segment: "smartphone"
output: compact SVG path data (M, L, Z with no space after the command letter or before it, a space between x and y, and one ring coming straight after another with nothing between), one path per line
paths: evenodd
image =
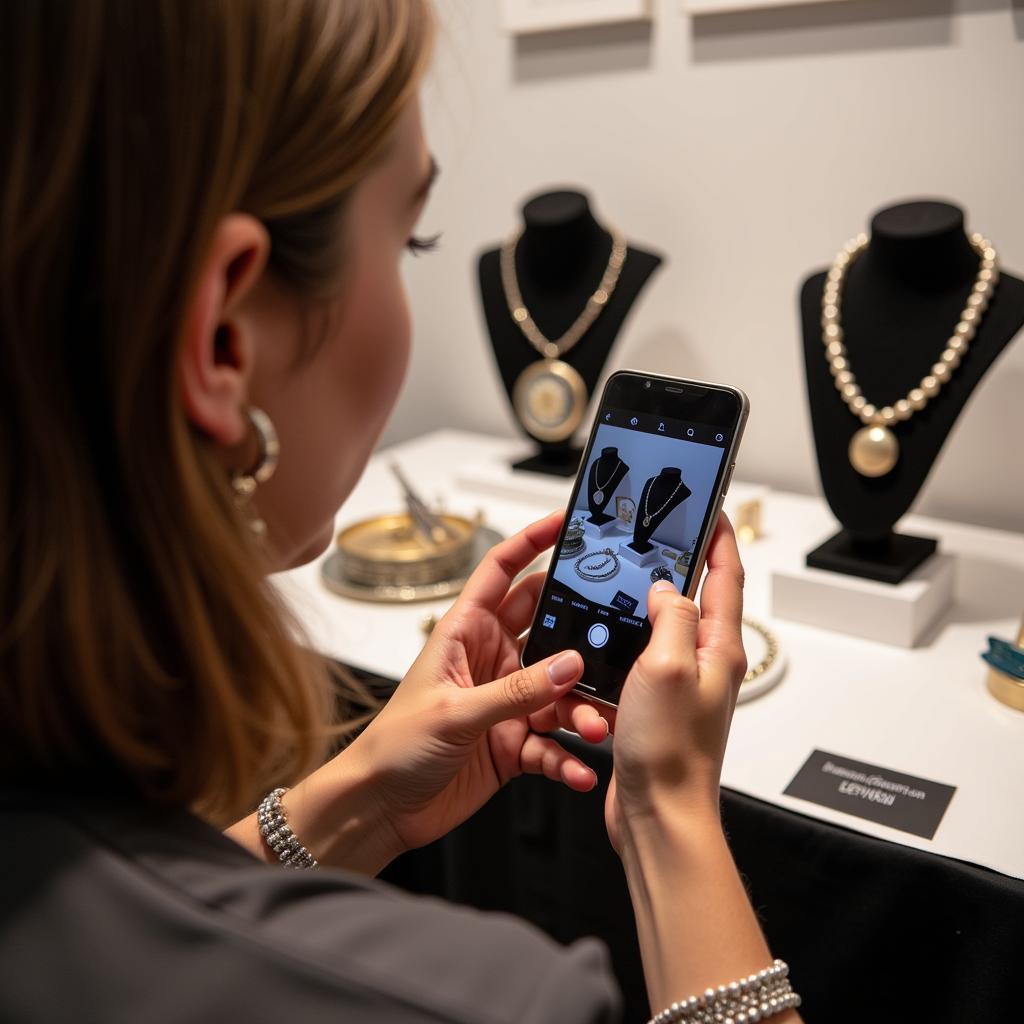
M739 388L628 370L613 373L605 385L522 657L523 666L568 648L580 651L586 667L575 692L601 703L616 706L627 674L651 636L645 598L653 582L665 578L691 599L696 593L710 540L735 467L736 455L748 415L749 401Z

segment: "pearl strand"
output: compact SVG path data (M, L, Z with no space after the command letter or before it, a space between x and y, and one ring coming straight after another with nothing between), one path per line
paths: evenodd
M283 787L278 787L266 795L258 807L257 816L259 831L268 846L284 865L294 868L317 868L318 863L309 851L301 844L288 825L281 798L288 790Z
M729 984L706 989L704 993L672 1004L650 1020L649 1024L673 1024L685 1021L694 1024L756 1024L770 1017L801 1005L801 998L792 990L788 978L789 968L783 961L776 959L771 967Z
M827 275L823 294L821 323L826 357L836 387L847 406L866 425L889 426L908 419L937 396L967 353L991 299L999 277L997 253L988 240L978 233L971 234L969 241L980 260L980 266L963 312L939 359L906 397L879 409L868 401L862 393L850 364L841 323L842 291L849 268L869 244L868 236L862 233L846 243L837 255Z

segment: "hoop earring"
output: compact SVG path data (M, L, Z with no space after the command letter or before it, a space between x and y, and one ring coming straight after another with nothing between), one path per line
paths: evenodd
M231 485L235 494L235 504L240 510L245 507L260 483L264 483L272 477L276 469L280 448L277 434L272 422L267 414L259 408L253 406L245 411L256 433L259 449L255 465L246 471L233 471L231 479ZM251 529L258 537L266 534L266 524L260 517L252 517L249 523Z

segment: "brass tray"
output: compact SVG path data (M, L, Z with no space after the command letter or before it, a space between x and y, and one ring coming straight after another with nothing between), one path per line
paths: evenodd
M411 517L405 513L371 517L348 526L337 535L337 547L342 557L343 576L351 582L370 585L415 585L432 583L455 577L463 572L471 559L473 538L479 524L459 516L444 515L440 517L449 531L447 536L442 533L439 540L429 541L417 530Z
M327 588L343 597L381 603L405 603L452 597L460 592L472 572L490 548L505 538L498 531L461 520L473 528L460 567L447 577L440 579L423 579L412 556L400 567L411 571L413 575L398 577L403 582L372 582L353 579L351 556L341 545L341 538L364 524L356 524L339 533L339 548L326 558L321 566L321 579ZM404 515L365 521L369 523L392 519L408 519ZM451 522L459 517L446 516L446 521Z

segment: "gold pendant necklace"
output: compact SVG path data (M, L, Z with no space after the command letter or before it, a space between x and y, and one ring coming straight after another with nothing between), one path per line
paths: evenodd
M848 457L853 468L862 475L870 477L884 476L894 468L900 457L899 442L892 428L896 423L905 421L935 398L966 355L992 297L999 276L996 251L981 234L970 235L970 243L980 260L980 266L965 307L953 332L939 358L930 371L904 398L879 409L864 397L853 373L845 346L840 314L843 287L849 267L863 252L869 241L867 235L862 234L847 242L837 255L827 275L822 301L822 327L826 358L837 389L850 410L864 425L854 433L849 444Z
M524 303L515 271L515 253L522 232L512 235L502 247L500 258L502 283L510 314L528 341L543 357L542 361L531 364L520 375L513 388L513 404L520 421L530 434L542 441L562 441L571 437L579 426L585 413L588 396L585 383L579 373L561 357L577 344L607 305L616 287L627 252L627 241L617 230L611 229L612 245L608 263L597 288L590 296L581 314L557 340L548 339L538 328Z

